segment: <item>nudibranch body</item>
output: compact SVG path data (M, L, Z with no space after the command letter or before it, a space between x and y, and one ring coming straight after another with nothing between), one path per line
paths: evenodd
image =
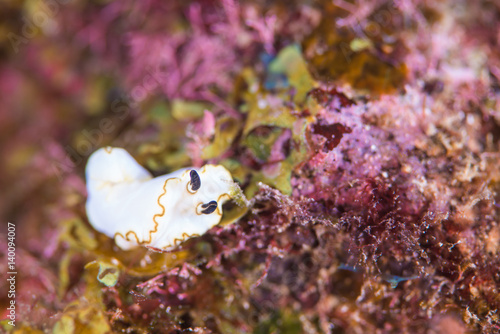
M201 168L187 168L153 178L149 172L144 168L124 149L107 147L94 152L89 159L86 168L86 174L88 197L86 204L86 209L89 221L97 231L115 239L116 245L125 250L142 245L163 250L171 248L190 237L202 235L209 229L220 222L223 203L232 197L235 187L231 175L222 165L206 165Z

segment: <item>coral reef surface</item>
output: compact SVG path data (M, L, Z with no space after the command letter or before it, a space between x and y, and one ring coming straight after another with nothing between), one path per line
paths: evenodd
M200 0L196 1L26 0L0 2L0 223L0 271L16 283L0 285L1 330L16 333L500 333L500 4L496 1L359 0L273 1ZM123 251L111 239L91 228L85 210L86 193L84 170L89 154L106 145L125 148L156 177L184 167L218 163L229 170L245 195L225 204L222 223L170 252L156 252L146 248Z

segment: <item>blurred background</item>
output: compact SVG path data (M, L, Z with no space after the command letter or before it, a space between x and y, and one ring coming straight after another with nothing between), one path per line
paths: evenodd
M441 333L494 332L499 329L498 258L500 233L498 216L500 110L500 3L496 1L341 1L236 1L232 0L164 1L3 0L0 4L0 192L1 255L6 248L5 227L8 221L16 224L19 322L26 331L87 332L131 331L135 333L194 330L201 332L348 333L378 332ZM106 145L124 147L156 176L186 166L220 162L229 168L249 198L257 195L258 209L227 233L216 229L213 235L187 246L182 255L122 254L104 237L93 233L86 220L84 167L90 153ZM118 258L121 282L105 286L95 280L97 269L109 264ZM159 274L171 296L158 298L149 280ZM141 271L135 265L149 257L178 271L168 273L161 265ZM279 194L289 195L304 211L280 211L286 201ZM0 295L2 309L9 301L3 284ZM261 181L273 187L264 191L256 185ZM304 224L323 221L333 223L313 227ZM200 303L193 297L213 291ZM294 272L288 282L279 272ZM404 224L390 226L389 217ZM3 273L7 262L3 256L0 267ZM84 266L98 260L94 270ZM272 172L279 161L283 170Z

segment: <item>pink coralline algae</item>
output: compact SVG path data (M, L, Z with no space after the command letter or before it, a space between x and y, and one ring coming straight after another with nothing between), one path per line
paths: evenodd
M11 242L15 242L15 296L0 288L1 331L16 333L186 333L500 333L500 34L500 5L490 1L457 2L399 1L238 1L234 0L166 1L25 1L0 4L0 134L0 189L0 221L16 230L15 241L8 240L7 227L0 232L1 272L12 272ZM92 229L85 211L86 191L84 168L91 153L104 146L123 147L156 177L187 166L223 165L242 190L225 204L221 224L167 252L158 252L144 247L124 252L110 238ZM15 318L7 308L15 301Z

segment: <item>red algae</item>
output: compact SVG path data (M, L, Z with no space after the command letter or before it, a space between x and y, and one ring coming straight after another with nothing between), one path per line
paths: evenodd
M351 133L351 129L339 123L324 125L317 123L312 127L314 133L321 135L326 138L326 147L328 151L330 151L337 146L340 142L344 133Z
M0 152L1 222L16 225L16 263L15 328L7 310L11 302L6 289L0 289L1 330L16 333L110 333L183 333L500 333L500 67L500 7L492 2L358 1L183 1L39 2L28 0L1 4L0 81ZM144 248L122 252L112 240L92 229L86 218L84 166L90 153L106 145L124 147L155 175L208 163L225 165L245 194L226 204L222 224L166 253ZM2 272L8 272L8 241L5 228L1 233Z

